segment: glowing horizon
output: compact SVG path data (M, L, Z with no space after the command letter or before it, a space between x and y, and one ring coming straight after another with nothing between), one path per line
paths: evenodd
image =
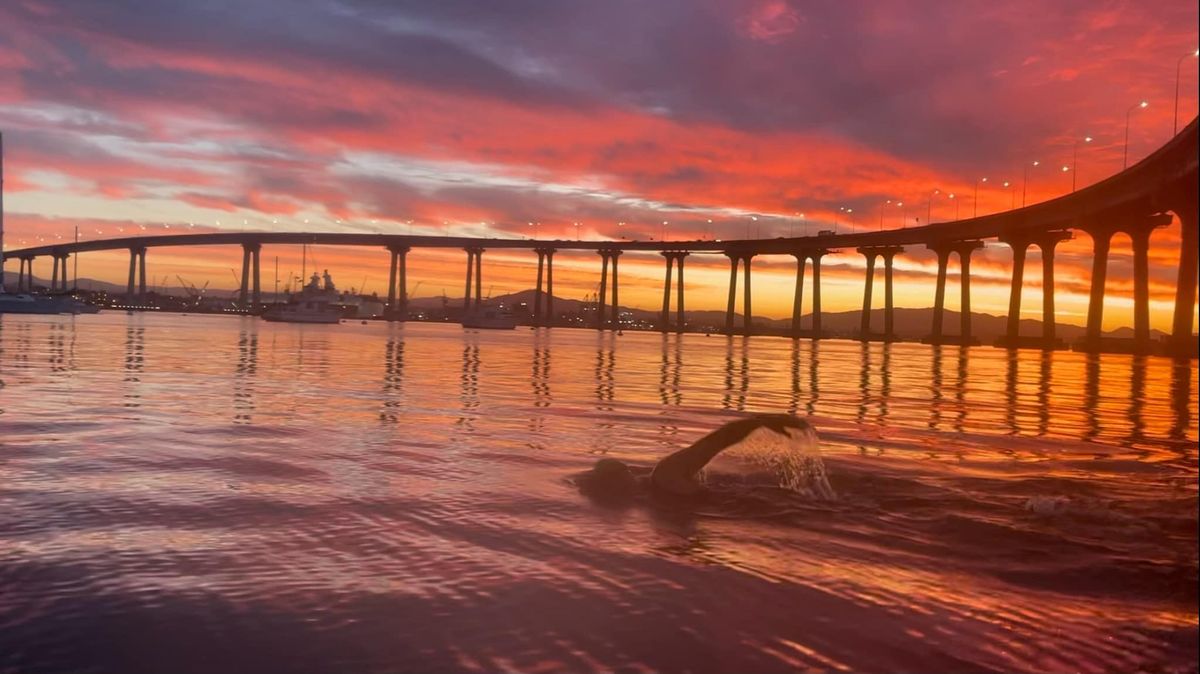
M1129 165L1171 138L1176 60L1195 50L1197 9L1180 1L1156 7L1054 7L1033 31L1022 21L1029 7L977 5L932 8L937 16L915 19L899 7L807 8L772 0L693 10L661 6L514 8L499 13L468 4L386 9L351 1L296 9L285 31L267 4L240 13L217 6L149 10L119 3L69 9L31 0L0 8L0 20L14 29L0 37L0 128L6 132L6 249L71 238L111 238L130 231L374 231L524 237L536 226L540 238L660 238L670 239L772 237L836 227L841 231L888 229L1005 210L1079 189L1121 170L1127 118ZM148 274L229 289L240 250L152 250ZM1090 271L1090 239L1083 235L1057 249L1057 296L1059 322L1083 324ZM1179 241L1178 222L1151 237L1151 326L1170 331ZM972 258L973 310L1006 314L1011 254L994 244ZM755 315L790 316L794 262L780 256L755 258ZM826 258L822 280L825 311L861 308L864 262L850 252ZM409 277L423 285L416 295L461 294L463 262L460 254L414 250ZM1111 256L1104 329L1132 324L1132 259L1127 237L1117 236ZM318 248L336 277L385 295L387 253ZM655 309L661 300L662 260L655 255L622 257L622 304ZM932 305L934 260L923 248L913 247L897 259L896 306ZM688 309L724 309L727 268L722 259L688 258ZM493 251L484 255L484 282L498 294L533 287L534 255ZM580 297L599 283L596 255L556 255L556 295ZM82 255L79 276L122 284L128 259L121 252ZM1183 60L1179 127L1197 115L1196 61ZM1040 319L1039 254L1030 251L1021 316ZM299 247L264 247L264 288L273 287L273 257L280 255L281 276L300 269ZM534 11L564 39L529 32L521 14ZM608 35L612 44L584 40L588 35ZM958 308L953 282L946 307Z

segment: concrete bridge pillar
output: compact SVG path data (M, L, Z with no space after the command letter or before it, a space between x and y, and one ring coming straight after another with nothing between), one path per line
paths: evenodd
M261 304L261 267L260 262L261 244L255 243L251 249L252 263L252 268L251 301L254 306Z
M145 268L146 254L146 247L130 247L130 258L127 287L127 297L132 298L136 295L139 296L144 296L146 283L145 284L146 274ZM140 276L138 273L140 268Z
M821 258L827 253L823 252L815 252L810 257L813 263L812 278L813 283L812 318L812 339L820 339L822 336L821 282L820 270L821 272Z
M1196 300L1198 265L1198 246L1200 246L1200 232L1198 232L1198 201L1194 179L1189 188L1185 188L1173 209L1181 222L1181 250L1177 281L1172 331L1172 351L1177 354L1184 355L1195 353L1196 341L1192 335L1193 325L1193 309Z
M1112 237L1114 232L1107 229L1092 229L1087 231L1093 240L1093 261L1087 321L1086 336L1087 341L1094 343L1098 342L1102 329L1103 301L1106 282L1108 256Z
M480 306L482 301L482 255L484 249L476 247L470 247L463 249L467 254L467 267L463 309Z
M612 324L613 328L619 331L620 327L619 295L618 292L618 261L622 251L618 250L612 250L610 254L612 265L611 301L612 309Z
M857 250L866 257L866 267L863 300L863 305L860 317L860 340L869 340L870 334L873 281L875 269L875 260L878 255L878 251L866 248L861 248Z
M139 297L144 299L147 293L147 274L146 265L147 249L143 247L138 250L138 267L139 271L138 290Z
M744 335L748 336L752 334L753 327L752 310L751 273L751 261L754 254L745 254L743 257L744 265L743 270L744 281L743 298L744 312L743 329Z
M19 269L17 281L17 292L24 292L24 281L26 269L27 259L22 256L19 260Z
M615 249L602 249L597 252L602 257L602 275L597 310L597 329L602 330L609 326L619 330L618 259L622 251ZM611 323L608 319L606 312L606 294L608 290L609 266L610 260L612 268L612 286L611 290L612 306L612 312Z
M797 264L792 318L791 325L791 336L797 339L800 335L800 323L802 315L803 279L808 253L804 252L793 253Z
M555 253L555 249L546 249L546 281L545 308L545 314L544 321L545 325L552 327L555 323L555 317L553 305L554 296L553 281L553 258Z
M1134 339L1139 348L1145 348L1149 343L1149 277L1148 258L1149 240L1151 232L1151 228L1139 228L1129 233L1132 242L1134 282Z
M728 289L727 311L726 313L725 330L726 334L733 334L736 304L737 278L738 267L741 257L736 253L730 253L726 253L730 260L730 279Z
M532 317L532 323L535 327L541 325L542 321L541 313L542 299L545 257L543 249L534 249L537 256L537 266L536 281Z
M539 248L534 250L538 256L538 263L537 282L534 299L533 320L533 325L553 325L553 256L556 250L549 248ZM546 281L543 287L543 277Z
M961 274L960 283L960 334L964 345L972 341L972 321L970 299L970 262L972 252L979 246L968 244L958 248Z
M247 301L249 299L251 304L259 304L261 299L260 253L261 243L243 243L242 274L241 272L238 305L245 310L250 306Z
M885 267L885 298L884 321L884 332L885 340L890 341L895 339L894 321L893 265L894 257L898 251L884 251L882 255Z
M482 295L482 259L483 249L477 248L474 253L475 257L475 291L473 301L476 307L481 306L483 300Z
M893 261L896 254L903 252L903 246L864 246L856 250L866 258L867 263L862 314L861 313L860 339L868 341L871 337L871 317L876 258L882 258L884 264L885 276L884 340L892 340L894 333Z
M57 254L52 254L52 262L53 268L50 289L52 291L57 291L59 286L59 280L60 256Z
M943 336L944 308L948 261L951 252L949 248L941 245L937 246L932 245L927 246L936 253L938 266L932 322L931 336L934 343L940 343Z
M398 272L402 250L406 253L408 249L398 246L392 246L388 248L390 255L389 270L389 274L386 317L388 321L394 321L398 319L399 315L397 303Z
M1019 334L1019 325L1024 272L1027 250L1030 244L1028 238L1018 235L1001 237L1000 241L1010 246L1013 253L1013 266L1006 329L1006 345L1013 349L1017 346Z
M684 306L684 262L689 253L686 252L676 252L677 270L677 299L676 306L677 315L676 326L676 332L680 333L684 332L686 326L686 322Z
M670 325L671 280L672 281L673 264L675 259L675 253L665 251L661 253L665 259L666 264L661 315L660 320L660 331L664 333L668 332Z
M1041 251L1042 256L1043 290L1043 303L1042 330L1043 348L1055 348L1058 343L1056 335L1055 286L1054 266L1055 262L1055 248L1059 242L1073 238L1073 234L1068 231L1058 231L1049 233L1034 240Z
M597 302L597 321L596 328L599 330L604 330L606 326L605 318L606 314L607 288L608 270L610 258L610 251L602 249L597 252L601 256L602 262L602 272Z
M70 259L70 254L63 254L61 257L61 269L62 267L60 282L61 290L66 291L70 289L70 286L68 282L69 277L68 272L68 263Z

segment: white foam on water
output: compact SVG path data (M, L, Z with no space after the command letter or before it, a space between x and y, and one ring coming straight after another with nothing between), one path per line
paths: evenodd
M834 500L838 497L829 482L825 465L820 452L818 435L811 427L801 428L787 427L785 435L764 427L752 432L742 440L723 451L710 465L723 473L730 472L747 478L767 473L770 481L787 490L818 500Z

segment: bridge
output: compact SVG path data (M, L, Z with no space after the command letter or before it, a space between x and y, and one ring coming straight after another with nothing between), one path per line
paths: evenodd
M653 251L663 255L666 269L660 326L663 331L684 329L684 261L691 254L725 255L731 264L725 327L730 335L738 331L735 312L739 270L743 280L742 333L752 333L751 260L759 255L791 255L797 262L791 336L821 338L820 268L823 256L852 251L867 259L860 338L893 340L893 260L910 246L924 247L936 253L938 265L930 343L972 344L970 301L970 255L991 239L1010 246L1013 260L1007 332L1000 346L1052 349L1064 346L1055 334L1054 251L1057 244L1081 230L1092 239L1093 257L1086 337L1078 347L1093 351L1106 350L1101 330L1110 241L1116 233L1126 233L1132 241L1134 260L1134 351L1150 352L1149 301L1149 238L1154 229L1170 224L1173 213L1182 223L1182 240L1172 329L1165 351L1178 355L1194 355L1193 308L1196 300L1198 235L1197 119L1145 159L1100 182L1055 199L990 215L895 230L767 239L669 241L585 241L339 233L244 232L129 237L46 245L10 251L6 256L20 259L19 288L30 290L34 259L48 255L53 261L52 289L67 289L67 260L75 253L127 249L130 255L127 294L133 298L146 293L146 257L148 249L169 246L222 245L241 246L243 252L238 303L246 307L261 303L260 252L263 245L315 244L382 248L390 254L387 318L403 321L408 311L406 254L413 248L461 248L466 254L464 305L477 306L481 301L483 253L489 249L522 249L535 251L538 265L534 312L535 325L548 325L553 315L553 257L560 250L591 250L600 255L601 273L596 329L617 327L619 257L627 251ZM1018 331L1025 259L1029 246L1038 246L1043 258L1043 315L1041 336L1023 338ZM943 319L949 256L958 255L961 269L960 334L945 335ZM884 273L884 323L882 333L872 332L870 313L876 261L881 259ZM800 330L805 265L812 264L812 329ZM676 283L675 321L671 320L672 276Z

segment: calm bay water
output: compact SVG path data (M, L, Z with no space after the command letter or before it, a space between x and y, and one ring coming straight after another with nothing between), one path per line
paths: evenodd
M1197 368L1163 359L892 345L582 331L466 332L454 324L283 326L249 318L105 313L78 317L0 316L0 672L769 671L1197 671ZM604 455L645 466L743 412L786 410L812 417L836 500L815 500L769 488L701 503L643 503L623 509L601 507L580 496L570 478Z

